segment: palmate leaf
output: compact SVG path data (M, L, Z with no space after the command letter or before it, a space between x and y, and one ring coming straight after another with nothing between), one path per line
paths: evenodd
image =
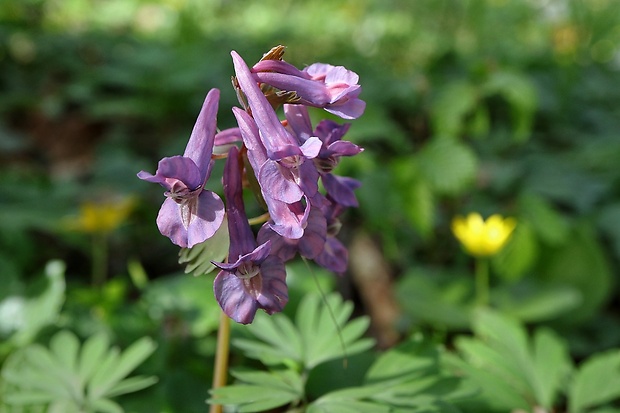
M529 409L536 405L549 410L558 396L562 383L570 372L572 366L565 343L549 330L538 329L530 340L523 326L511 318L485 309L476 315L474 326L475 338L467 337L459 337L456 341L456 347L464 359L451 358L450 364L478 385L482 392L481 398L494 408L511 410L518 408Z
M251 338L233 340L233 345L241 349L249 357L257 359L268 365L279 365L285 360L295 363L301 368L310 369L325 361L365 351L375 345L372 339L362 338L370 323L367 316L348 321L353 309L352 304L344 301L336 294L327 295L324 301L319 295L307 294L299 305L296 315L296 325L282 313L269 316L260 312L253 323L247 327L247 331L255 337Z
M228 226L226 216L220 227L211 238L191 248L182 248L179 253L179 264L185 264L185 273L190 273L196 276L208 274L216 268L210 261L223 262L228 254L230 240L229 239Z
M314 413L319 413L340 412L347 413L351 412L370 413L375 413L391 412L391 407L369 400L372 396L381 390L382 385L364 386L343 389L331 392L317 399L308 406L307 412Z
M385 352L375 361L366 374L365 379L366 387L376 388L370 396L373 401L399 408L395 411L410 412L445 412L459 411L451 404L456 401L469 398L476 392L475 388L465 381L453 376L448 376L443 373L440 362L442 356L436 343L424 339L420 336L416 336L403 343Z
M109 353L109 358L104 361L104 366L108 360L112 364L107 369L102 366L93 377L88 386L89 396L96 399L108 394L108 392L118 384L132 371L154 352L155 348L155 344L149 337L143 337L134 343L118 356L115 354L120 354L112 349Z
M55 320L58 315L65 297L65 281L64 276L65 266L63 262L55 260L47 263L45 270L45 284L45 288L39 295L32 297L10 296L0 301L0 333L12 333L7 342L19 347L29 344L41 328Z
M232 375L237 379L239 383L211 390L212 397L207 402L225 405L235 405L238 412L258 412L297 402L302 399L304 393L302 377L296 372L291 370L283 370L270 372L256 371L233 371Z
M127 375L154 351L154 343L147 337L140 339L122 353L116 348L110 348L106 337L100 334L91 337L81 346L76 336L67 331L62 331L51 337L49 349L39 344L32 344L10 355L2 369L2 380L6 383L3 387L2 401L10 406L23 406L27 408L48 405L48 412L60 412L67 413L85 410L95 413L122 413L121 407L108 398L139 390L153 384L156 380L152 377L135 377L124 379Z
M572 413L579 413L620 398L620 350L615 350L595 355L586 360L575 374L572 381L569 391L569 411Z

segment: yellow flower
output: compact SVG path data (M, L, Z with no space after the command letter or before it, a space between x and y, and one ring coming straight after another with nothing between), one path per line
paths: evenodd
M500 215L496 214L489 217L485 222L479 213L470 213L466 218L460 217L455 217L452 222L452 231L456 237L471 255L479 257L484 257L493 255L500 251L509 239L516 225L516 220L512 218L504 218Z
M68 223L69 228L83 232L90 233L108 233L113 231L121 225L127 218L133 207L133 199L124 199L119 201L102 203L86 202L80 206L80 213L78 217L71 219Z

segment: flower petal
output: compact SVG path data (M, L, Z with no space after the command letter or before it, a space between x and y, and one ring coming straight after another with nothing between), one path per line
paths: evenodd
M192 215L187 231L187 243L189 248L212 237L220 227L223 221L225 213L223 202L217 194L211 191L205 190L200 193L197 199L197 207L195 211L195 215Z
M267 195L276 200L287 203L293 203L299 201L302 197L304 193L300 187L294 180L295 179L287 168L280 167L276 161L267 161L261 166L259 173L259 181L262 189Z
M283 263L277 256L269 256L261 265L262 288L257 300L261 308L269 314L282 311L288 300L288 291L286 283L286 271Z
M228 271L221 270L214 280L214 293L217 301L225 314L236 322L243 324L248 324L252 322L258 307L258 302L251 296L247 293L244 287L244 281Z
M183 154L187 158L193 160L200 170L203 182L206 178L211 168L211 155L213 152L213 147L217 125L217 110L221 92L217 89L211 89L205 98L195 123Z
M346 271L348 263L348 251L344 245L337 239L333 237L329 237L326 242L322 252L315 258L315 262L325 268L338 274L342 274Z

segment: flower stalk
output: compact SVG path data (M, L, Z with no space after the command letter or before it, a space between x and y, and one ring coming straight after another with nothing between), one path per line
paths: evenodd
M489 259L482 257L476 259L475 266L475 283L476 305L480 307L484 307L488 306L489 302L490 279L489 272Z
M212 389L216 389L225 386L227 382L228 365L230 342L230 319L222 310L220 314L216 348L214 370ZM212 404L210 408L210 413L223 413L223 406L219 404Z

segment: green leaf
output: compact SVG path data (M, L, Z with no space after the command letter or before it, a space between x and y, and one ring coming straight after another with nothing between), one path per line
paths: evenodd
M171 314L182 317L189 326L192 335L196 337L203 337L217 330L219 323L220 308L213 294L213 278L209 276L179 276L176 274L159 278L149 283L143 294L143 298L148 307L149 314L157 321L162 322Z
M264 363L270 365L280 365L285 358L300 363L303 359L303 350L299 333L288 317L280 314L275 314L271 316L262 313L258 313L254 321L247 330L258 340L252 339L232 339L233 345L243 350L246 356L260 360Z
M45 404L55 400L57 396L54 394L42 391L32 390L33 391L23 390L13 392L3 395L3 402L12 405L17 405L24 406L28 405Z
M455 354L447 354L444 358L447 366L459 376L463 376L477 387L480 393L477 398L481 399L483 408L473 409L471 411L487 411L508 412L519 408L527 411L530 407L528 401L519 392L511 382L501 379L494 373L486 369L486 364L477 363L473 361L460 359Z
M212 404L237 405L239 412L257 412L271 409L298 401L303 397L303 383L299 374L290 370L271 372L254 371L240 372L234 372L233 375L241 381L248 384L235 384L211 390L212 397L207 401Z
M572 367L567 345L554 333L550 330L545 328L540 328L534 333L532 350L534 370L533 381L533 386L536 397L542 407L551 410L554 404L556 398Z
M95 412L100 413L124 413L123 409L120 405L109 399L105 398L101 398L96 400L91 403L91 407Z
M63 366L60 363L49 350L40 345L35 344L25 348L25 361L28 365L24 370L30 374L28 378L30 382L30 386L41 389L41 385L45 379L46 381L43 388L55 394L59 397L69 399L76 394L80 390L73 387L74 377L72 371L68 370Z
M353 309L352 304L344 301L336 294L327 295L324 302L317 294L307 294L299 305L296 314L296 326L282 313L270 316L259 313L252 324L247 327L247 331L253 335L256 339L236 339L232 341L235 346L243 350L248 357L256 358L269 365L277 365L288 359L309 370L325 361L365 351L373 346L373 340L361 338L369 324L368 317L362 317L347 323Z
M421 179L415 179L410 182L409 187L404 190L405 195L406 215L412 224L420 233L425 238L431 234L433 228L435 216L435 205L433 193L426 181Z
M107 337L104 333L98 333L88 338L81 348L78 365L78 373L84 382L88 382L100 367L106 355L106 350L108 349L109 343Z
M348 388L334 391L325 395L308 405L307 412L321 413L338 412L346 413L350 412L371 413L390 412L391 410L389 406L377 403L368 399L381 390L381 385L367 386Z
M488 136L490 130L491 124L491 117L489 111L487 107L479 105L475 109L470 121L468 122L467 127L466 133L474 138L483 138Z
M565 242L569 236L570 228L566 219L549 204L544 198L530 193L526 193L519 197L519 203L523 216L527 218L532 225L533 229L542 240L550 245L559 245Z
M63 262L59 261L51 261L47 263L45 270L45 278L46 288L40 295L31 298L19 297L9 297L0 304L0 331L4 329L17 331L9 339L18 347L23 346L31 342L40 329L46 325L55 321L59 313L64 300L65 290L65 283L64 276L65 266ZM8 300L12 300L10 307L2 304ZM2 324L8 322L2 320L11 320L7 327L3 327ZM11 314L2 314L6 311L11 311ZM16 320L19 324L15 325Z
M67 370L71 372L75 371L78 360L78 354L80 346L80 343L77 337L71 332L64 330L53 336L50 342L50 348L57 361Z
M115 397L119 395L136 392L143 389L148 387L158 382L158 378L154 376L150 376L146 377L142 376L135 376L123 380L119 382L110 389L106 394L107 397Z
M560 284L544 283L525 279L518 283L501 286L493 290L493 301L499 310L503 313L524 322L541 322L555 319L564 314L577 308L582 303L582 296L576 288Z
M438 367L439 355L436 346L428 340L424 340L418 337L413 337L403 343L396 346L381 354L366 374L366 383L371 384L383 383L385 385L390 382L400 382L414 378L425 376L438 373Z
M582 363L575 375L569 389L569 411L572 413L581 413L591 408L596 407L614 400L620 399L620 351L618 349L598 354L592 356Z
M290 370L275 370L270 372L258 371L246 371L234 370L231 373L235 378L245 383L258 385L290 391L293 390L301 397L303 393L304 384L302 379L297 372Z
M463 81L454 81L441 87L440 91L433 101L431 112L431 117L434 134L449 137L457 137L462 130L465 116L475 108L478 100L478 92L474 86L467 82Z
M494 71L483 86L483 90L486 95L500 94L510 105L512 110L513 130L513 134L516 141L523 142L529 138L534 114L537 104L537 96L535 87L527 77L519 73L510 71L503 71Z
M315 401L309 405L306 411L308 413L330 413L334 412L343 413L388 413L392 411L390 407L373 402L369 402L353 400L342 400L330 398L322 398Z
M229 239L227 219L225 217L222 224L212 237L201 243L191 248L182 248L179 253L179 264L185 264L185 273L190 273L196 276L208 274L216 268L210 261L223 262L228 254L230 240Z
M475 317L473 329L477 336L482 338L488 343L491 348L495 349L501 354L509 357L505 359L525 379L531 376L532 362L528 350L528 340L526 332L522 325L516 320L490 310L479 310Z
M405 274L399 281L395 290L399 302L406 314L414 319L437 326L453 329L469 328L472 308L473 285L467 274L440 273L427 269L415 269Z
M90 399L97 399L105 395L105 392L110 384L110 379L114 374L115 368L119 361L120 355L120 349L113 347L108 350L100 365L97 368L87 386L87 393ZM113 386L116 383L112 383Z
M476 155L469 147L452 139L444 137L435 137L418 153L416 159L421 176L435 192L441 195L456 195L469 188L473 182L477 172L478 162Z
M77 412L85 409L89 411L106 413L119 411L118 405L104 398L136 391L153 384L156 380L152 377L135 377L121 380L153 351L154 346L151 340L146 337L137 341L121 355L116 348L109 349L106 336L102 334L93 336L87 340L81 349L78 340L72 332L60 331L51 338L49 349L39 344L32 344L10 355L4 364L1 373L3 381L11 386L11 390L7 392L5 399L21 405L28 406L49 403L49 412Z
M480 310L476 315L473 327L476 337L458 337L455 341L456 346L463 358L463 363L452 357L451 364L480 386L483 400L491 406L508 410L518 408L529 409L535 406L551 409L571 368L571 364L566 344L549 330L543 329L536 330L533 339L529 340L524 327L515 320L504 315L490 310Z
M572 324L584 322L593 316L608 299L612 291L613 275L610 262L605 254L594 230L590 224L584 222L572 230L565 244L560 247L547 251L539 275L543 278L555 284L562 284L573 287L580 292L582 299L580 307L566 312L562 315L561 321Z
M492 257L492 264L494 272L498 275L507 280L517 280L523 277L534 265L538 257L539 246L530 223L525 220L519 220L517 225L510 239L506 245L499 253Z
M139 365L154 352L156 345L153 340L147 337L143 337L135 342L122 353L120 357L112 356L116 353L109 353L110 360L114 360L113 365L105 366L109 368L102 367L100 376L99 372L94 375L92 380L89 384L89 395L95 399L107 394L110 390Z

